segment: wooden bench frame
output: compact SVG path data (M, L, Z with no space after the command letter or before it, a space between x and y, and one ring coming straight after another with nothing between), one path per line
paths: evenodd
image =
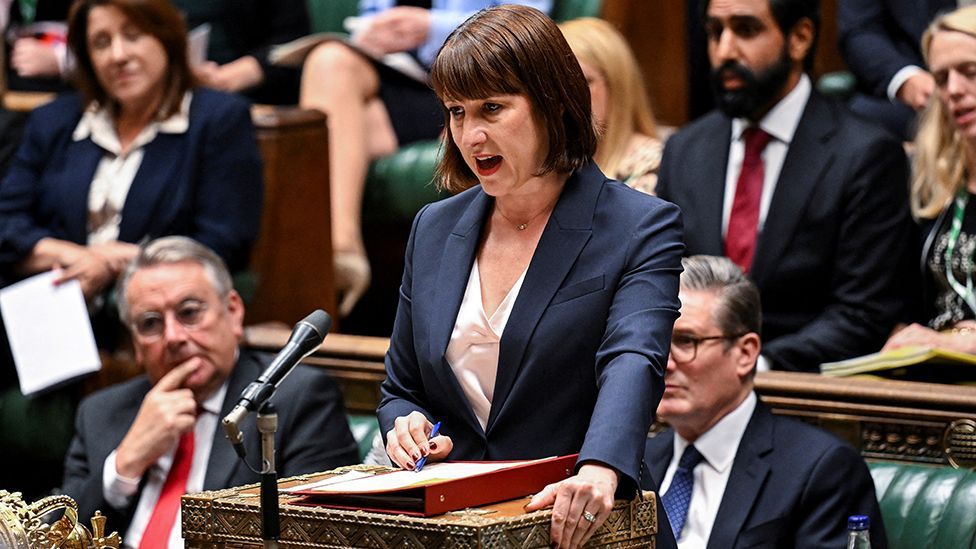
M868 379L832 378L819 375L787 372L760 372L756 378L757 392L775 413L795 417L822 427L859 448L865 457L881 460L972 468L976 463L976 387ZM384 358L390 341L384 338L335 334L329 336L320 348L307 359L306 363L326 368L337 381L345 397L347 407L351 413L374 413L380 396L379 385L385 377ZM287 341L289 329L267 326L254 326L247 329L246 343L249 347L274 353Z

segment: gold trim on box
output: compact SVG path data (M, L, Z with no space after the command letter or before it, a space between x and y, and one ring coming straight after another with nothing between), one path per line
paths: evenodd
M280 501L280 545L282 549L291 548L332 549L366 547L381 549L406 548L534 549L550 547L551 510L506 516L496 511L504 503L427 518L295 505L295 497L282 493ZM263 547L259 500L252 495L257 484L239 488L187 495L182 498L183 533L187 549L246 549ZM586 546L622 549L653 548L657 530L656 499L654 492L645 492L643 500L618 501L607 520Z

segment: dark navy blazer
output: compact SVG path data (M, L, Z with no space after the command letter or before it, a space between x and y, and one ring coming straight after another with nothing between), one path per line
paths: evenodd
M387 375L378 412L383 433L391 429L396 418L417 410L433 421L442 421L441 434L450 436L455 444L449 459L495 460L535 458L580 452L580 461L598 461L622 472L621 487L635 488L646 434L661 396L672 327L678 313L677 289L682 251L679 208L607 179L592 163L570 177L543 232L501 338L496 383L486 431L481 428L444 356L493 200L478 187L426 207L416 216L408 245L398 311L386 363Z
M122 209L119 241L130 242L170 235L184 235L196 239L222 256L232 271L245 267L259 227L263 192L262 166L247 102L233 95L200 88L194 90L189 115L189 129L183 134L159 134L145 148L144 157ZM67 94L31 114L22 144L0 186L0 264L9 265L26 257L41 238L50 237L83 244L87 242L88 193L96 168L105 152L89 138L74 142L72 135L82 113L81 99L75 94Z

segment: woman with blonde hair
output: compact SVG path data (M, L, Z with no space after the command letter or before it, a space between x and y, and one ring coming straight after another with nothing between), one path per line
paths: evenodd
M924 279L923 302L925 325L914 324L894 334L884 349L913 345L935 346L976 353L976 294L974 290L974 251L976 247L976 102L976 6L958 9L935 19L922 38L922 51L936 83L935 92L922 116L915 143L916 148L911 197L912 211L922 226L923 242L921 261Z
M622 35L609 22L596 18L589 17L569 21L559 26L578 60L590 89L593 117L600 130L600 138L594 160L606 174L642 191L653 194L663 147L656 126L643 78L635 57Z

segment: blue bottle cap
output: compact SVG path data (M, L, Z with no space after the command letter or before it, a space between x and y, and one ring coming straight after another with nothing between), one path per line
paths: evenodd
M865 515L851 515L848 520L848 530L865 530L869 529L870 525L870 520L869 516Z

